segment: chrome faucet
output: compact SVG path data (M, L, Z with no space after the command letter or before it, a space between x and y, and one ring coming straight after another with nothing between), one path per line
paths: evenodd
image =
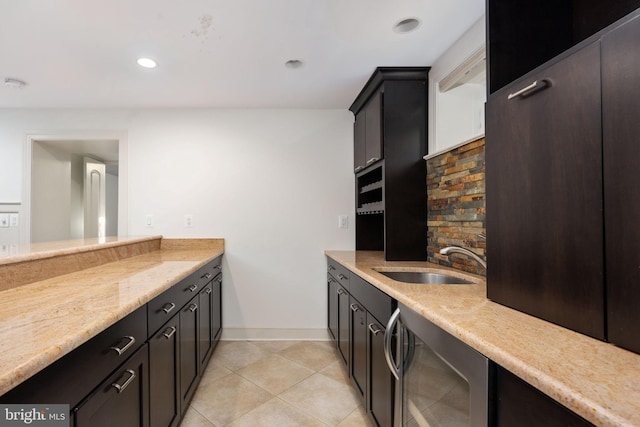
M449 255L453 253L458 253L467 255L475 260L486 270L487 266L486 262L479 256L475 253L465 248L457 246L448 246L440 250L440 254L445 255Z

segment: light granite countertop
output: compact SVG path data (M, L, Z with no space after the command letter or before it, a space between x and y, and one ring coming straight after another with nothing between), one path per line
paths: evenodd
M6 282L0 292L0 342L4 343L0 355L0 396L143 305L179 281L224 252L224 239L163 239L157 236L149 238L115 238L105 242L90 240L25 246L4 263L0 260L0 277ZM31 272L31 283L12 282L11 278L19 276L26 271Z
M326 251L326 255L494 361L597 426L640 426L640 356L631 352L572 331L490 301L486 297L486 282L483 277L471 275L425 262L386 262L382 252L359 251ZM470 278L477 283L471 285L432 285L401 283L388 278L377 271L381 269L402 271L409 269L426 269Z

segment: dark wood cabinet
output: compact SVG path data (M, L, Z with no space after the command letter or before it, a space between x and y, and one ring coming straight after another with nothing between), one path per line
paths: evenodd
M338 300L339 296L338 291L338 284L336 280L328 274L327 276L327 285L328 307L328 311L327 315L328 321L328 331L332 340L337 340L338 334Z
M495 384L496 396L495 403L496 427L537 427L541 426L550 427L583 427L593 425L559 403L497 364L495 371L496 379Z
M213 338L213 346L214 350L220 339L222 331L222 281L223 283L222 274L218 274L216 278L212 282L212 310L211 314L212 318L211 325L212 330L211 334Z
M337 289L338 297L338 325L337 348L339 353L347 367L349 370L350 360L350 342L351 338L350 323L350 308L349 293L342 286L338 285Z
M179 424L181 417L178 388L180 371L179 356L180 344L179 316L173 316L156 334L149 339L149 374L150 396L150 425L158 427L173 427Z
M198 298L199 302L199 317L198 321L199 343L198 349L199 359L199 366L200 372L202 372L212 354L214 341L213 340L213 334L214 330L213 325L214 316L213 313L214 307L212 283L208 283L200 293Z
M181 411L184 415L197 385L199 377L199 352L198 352L200 333L199 328L199 309L198 305L199 301L196 296L180 311L179 320L180 376L180 393Z
M129 359L109 377L97 387L98 388L74 410L76 427L110 427L114 426L149 427L149 393L148 348L146 343Z
M492 95L487 105L486 139L487 213L487 256L489 263L487 274L487 295L492 300L599 339L604 339L604 283L602 167L600 88L600 43L595 42Z
M640 133L640 73L640 17L607 34L602 40L602 96L603 118L604 198L606 272L606 290L608 337L609 341L640 354L640 285L640 252L639 248L640 232L637 222L640 217L640 187L638 183L638 173L640 162L640 145L637 140Z
M350 321L352 334L351 341L351 352L350 375L352 381L363 400L366 394L367 380L367 340L368 336L367 331L367 312L359 302L354 298L350 296Z
M544 0L540 2L512 2L497 0L488 0L486 9L487 27L487 54L488 88L489 93L494 93L560 54L570 49L607 28L621 18L640 7L640 0L622 0L614 2L602 0Z
M371 313L367 313L367 328L368 336L367 341L369 358L368 361L369 366L367 379L369 384L366 406L371 417L378 426L393 426L393 418L394 380L386 362L384 354L384 334L385 330L384 326L373 317Z
M356 179L356 250L383 250L387 260L426 260L426 170L423 159L426 154L427 80L429 67L378 67L349 109L355 114L354 137L354 152Z

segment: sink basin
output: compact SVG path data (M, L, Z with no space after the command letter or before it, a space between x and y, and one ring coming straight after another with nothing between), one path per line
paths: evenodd
M397 281L411 283L434 284L473 284L474 282L463 279L459 277L439 273L412 271L379 271L379 273Z

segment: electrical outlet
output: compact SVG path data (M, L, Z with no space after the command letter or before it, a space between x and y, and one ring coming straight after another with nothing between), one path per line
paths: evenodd
M9 223L10 227L18 227L19 225L19 214L17 213L10 213L9 218Z
M193 226L193 215L191 214L185 214L184 217L184 227L187 228L192 228Z
M145 226L150 228L153 227L153 216L151 215L146 215L145 220Z
M9 226L9 214L7 213L0 213L0 227L4 228L8 228Z
M348 215L339 215L338 218L338 226L339 228L348 229Z

